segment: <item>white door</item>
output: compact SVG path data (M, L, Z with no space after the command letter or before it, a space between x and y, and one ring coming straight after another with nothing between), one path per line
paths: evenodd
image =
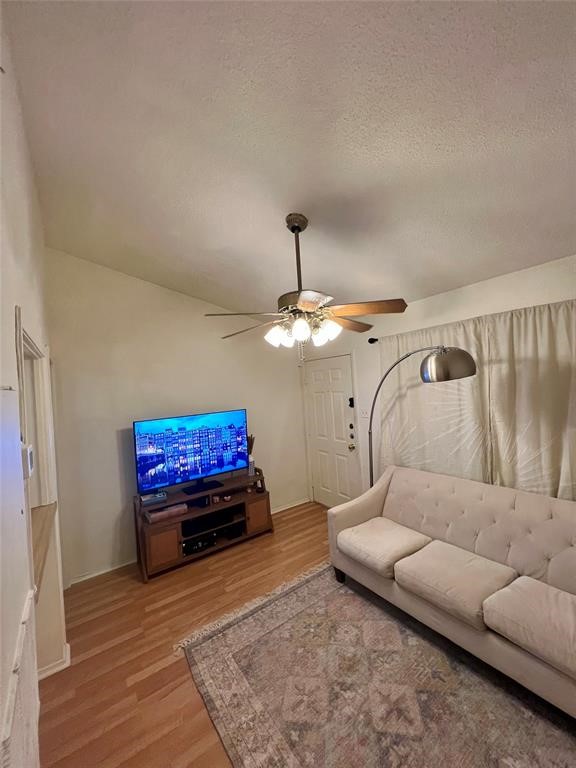
M356 424L353 397L351 360L349 355L304 362L307 446L311 472L313 499L329 507L343 503L358 495L360 486L360 471L356 435Z

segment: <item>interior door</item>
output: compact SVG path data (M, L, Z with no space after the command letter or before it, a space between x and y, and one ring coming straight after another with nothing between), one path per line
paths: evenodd
M304 362L304 385L305 389L307 445L311 472L314 500L331 507L345 502L358 495L360 487L360 470L356 436L356 422L353 404L352 371L350 355Z

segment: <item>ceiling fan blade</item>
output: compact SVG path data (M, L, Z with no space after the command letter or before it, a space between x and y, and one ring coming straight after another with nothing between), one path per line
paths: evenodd
M276 321L272 321L265 323L261 323L247 328L230 334L228 334L220 338L225 339L230 338L244 333L258 328L262 328L274 325Z
M282 316L281 313L275 312L244 312L240 313L205 313L205 317L222 317L245 316L263 316L278 317Z
M406 302L401 299L394 299L370 301L347 304L334 305L327 308L337 317L344 316L355 316L370 315L390 313L400 313L404 312L407 306Z
M365 332L371 329L373 326L370 324L346 318L334 317L334 321L344 329L353 331L358 332Z
M299 292L297 307L304 312L313 312L329 302L334 298L315 290L306 289Z

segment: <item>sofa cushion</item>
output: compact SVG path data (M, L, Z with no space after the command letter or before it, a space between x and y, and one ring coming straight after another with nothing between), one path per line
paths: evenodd
M419 550L431 541L429 537L382 517L375 517L365 522L342 531L337 535L337 546L341 552L387 578L393 578L394 572L394 565L396 561Z
M394 569L395 578L399 585L480 630L486 629L483 619L483 602L489 596L509 584L517 575L513 569L441 541L433 541L429 545L412 555L397 562Z
M535 655L571 677L576 679L576 596L531 578L522 576L506 587L487 598L484 602L484 618L486 625L515 644Z
M529 576L576 595L576 502L408 468L394 467L382 513L387 518L439 540L511 567L520 575Z

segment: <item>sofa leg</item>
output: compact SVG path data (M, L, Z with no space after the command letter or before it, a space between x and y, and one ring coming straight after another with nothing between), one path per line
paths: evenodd
M344 583L345 581L345 573L341 570L335 567L334 566L334 571L336 580L340 583Z

